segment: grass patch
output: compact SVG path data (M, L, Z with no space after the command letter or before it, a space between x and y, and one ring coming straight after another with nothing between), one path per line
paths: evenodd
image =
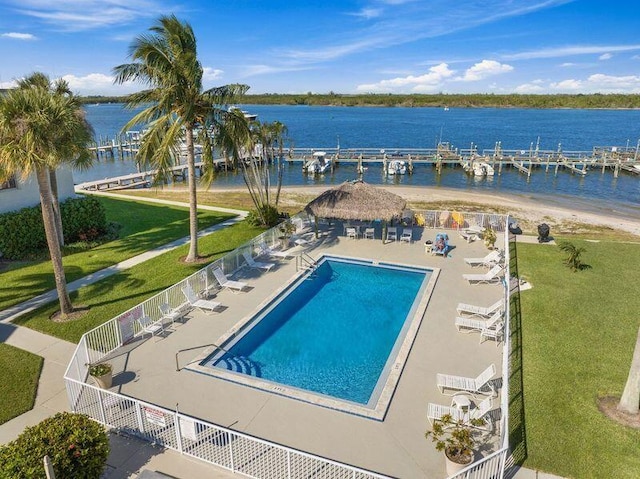
M151 297L183 279L198 270L204 268L204 264L185 263L180 260L187 255L189 245L185 245L91 285L70 294L74 304L81 304L90 308L89 312L77 320L64 323L53 322L49 318L58 308L58 303L52 303L17 319L14 323L69 341L77 343L84 333ZM199 253L210 262L227 253L262 232L260 228L252 227L245 222L238 224L202 238L199 242Z
M39 356L0 342L0 371L2 371L2 379L0 383L0 425L33 408L37 391L39 377L44 360Z
M92 249L64 256L63 261L67 283L159 246L163 245L189 234L189 226L188 209L165 205L159 205L119 199L100 197L99 201L104 205L108 221L118 222L122 225L119 239L102 244ZM22 262L9 266L2 270L3 281L0 285L0 310L27 300L33 297L55 288L51 260L35 262ZM199 211L198 216L200 229L222 222L233 215L211 211Z
M640 298L636 292L640 276L636 258L640 257L640 244L593 243L571 238L555 238L569 239L577 246L587 248L581 259L592 268L574 273L562 263L566 255L557 248L527 244L517 244L519 273L533 284L534 288L521 294L522 320L522 359L528 458L524 466L568 477L591 478L615 477L620 478L636 478L640 469L640 457L637 453L640 442L640 431L625 427L611 421L598 411L597 398L606 395L621 395L628 374L640 320Z

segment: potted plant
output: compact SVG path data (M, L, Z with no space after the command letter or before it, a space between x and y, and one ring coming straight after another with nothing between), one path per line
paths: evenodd
M425 433L425 438L430 438L435 444L436 451L444 451L446 464L446 472L448 476L454 475L472 463L474 458L474 454L473 449L475 442L471 425L479 426L485 423L482 419L473 419L470 425L458 420L454 420L450 414L444 414L441 420L436 420L433 425L432 430Z
M93 377L100 388L107 389L111 388L112 382L112 365L108 363L97 363L89 366L89 374Z
M494 249L495 241L496 243L497 237L496 233L491 227L487 227L483 233L483 238L484 242L488 249Z
M285 220L285 221L281 223L278 227L281 234L278 238L281 243L282 249L287 249L289 246L291 237L296 230L296 226L289 220Z

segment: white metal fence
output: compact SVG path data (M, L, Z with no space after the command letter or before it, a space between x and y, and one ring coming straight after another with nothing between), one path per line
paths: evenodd
M260 244L274 245L281 234L277 228L272 228L242 246L174 285L83 335L65 372L66 389L71 410L85 414L109 427L118 429L232 471L254 478L293 478L308 477L334 479L387 478L382 475L289 448L212 424L132 398L99 388L87 383L89 365L99 362L142 332L136 319L147 315L152 321L161 320L160 304L167 303L173 308L188 307L181 289L187 282L197 294L219 287L211 272L217 267L229 274L244 265L242 252L258 250ZM506 320L503 348L503 382L501 404L502 415L500 419L501 449L473 464L453 478L483 479L503 477L505 460L508 452L508 432L509 324ZM506 278L509 278L508 217L503 215L462 212L458 214L440 211L415 211L405 220L413 222L420 216L425 228L457 229L475 226L492 228L504 234L506 261ZM308 230L310 223L305 214L291 218L300 233ZM506 318L509 317L509 280L505 284Z

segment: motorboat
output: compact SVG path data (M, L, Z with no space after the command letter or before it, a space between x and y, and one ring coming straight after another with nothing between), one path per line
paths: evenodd
M305 169L308 174L323 174L330 168L331 164L331 158L327 158L327 153L323 151L318 151L313 153L312 159L308 161L305 165Z
M473 164L473 172L474 176L494 176L495 172L494 168L490 164L486 162L475 161Z
M406 174L406 162L403 160L392 160L388 164L387 169L387 173L390 175Z
M229 112L240 111L243 115L246 120L250 122L252 121L256 121L258 116L257 114L253 114L239 108L235 106L231 106L228 110Z

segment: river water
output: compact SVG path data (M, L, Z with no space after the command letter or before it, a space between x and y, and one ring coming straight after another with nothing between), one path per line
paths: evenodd
M493 148L498 140L504 150L528 150L537 146L542 150L591 151L594 146L636 147L640 135L640 110L613 110L454 108L347 107L243 105L242 108L258 115L259 120L264 122L281 121L288 128L286 147L326 149L338 146L343 150L351 148L380 148L389 152L404 148L435 148L438 142L447 142L457 148L468 149L473 144L479 150ZM469 177L459 168L445 168L439 176L431 166L415 165L414 175L383 176L381 166L370 164L364 175L364 180L373 184L397 184L411 186L432 186L540 197L564 205L575 203L584 207L626 212L640 215L640 176L621 172L617 179L610 170L591 169L585 177L560 170L556 176L553 169L536 169L529 178L513 169L503 169L501 176L481 178ZM87 117L94 129L97 138L114 138L135 112L116 104L87 105ZM332 185L356 178L355 165L341 164L330 174L315 177L302 174L300 163L285 166L283 185ZM136 168L132 161L100 161L87 171L73 173L76 183L135 172ZM232 172L219 174L214 183L218 186L244 186L241 175Z

